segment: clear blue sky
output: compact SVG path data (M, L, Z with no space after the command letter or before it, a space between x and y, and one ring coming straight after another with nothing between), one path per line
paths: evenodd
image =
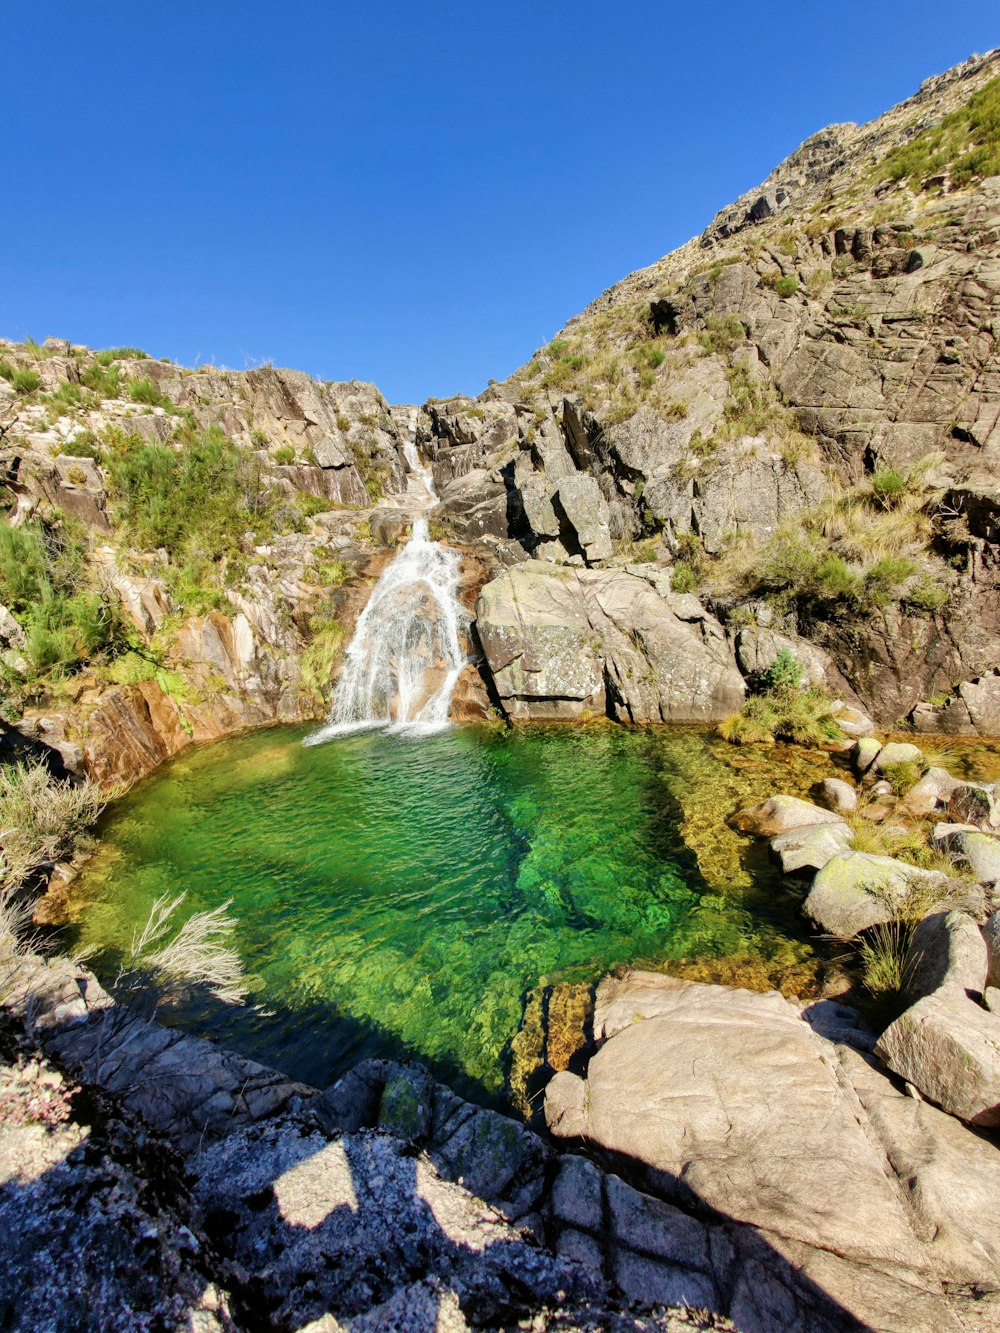
M370 378L396 403L482 388L489 377L504 378L602 289L698 233L717 209L758 182L803 139L831 121L867 120L914 91L923 78L1000 42L997 2L723 3L405 0L382 4L164 0L159 4L48 1L4 6L0 36L0 263L0 335L60 335L95 346L132 343L187 364L210 360L238 368L267 359L330 379Z

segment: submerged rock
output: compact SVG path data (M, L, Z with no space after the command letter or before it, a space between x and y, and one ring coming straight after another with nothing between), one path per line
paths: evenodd
M746 808L732 815L727 822L737 831L763 837L769 837L810 826L844 822L843 818L827 809L800 798L787 795L777 795L767 799L756 806Z

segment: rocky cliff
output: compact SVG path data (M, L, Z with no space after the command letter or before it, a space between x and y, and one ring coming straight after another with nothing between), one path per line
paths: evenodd
M926 729L995 732L1000 728L1000 599L997 586L1000 442L1000 186L997 141L1000 59L994 52L927 82L917 95L868 126L835 125L806 141L760 186L714 218L702 236L604 293L514 376L476 399L428 404L420 431L442 493L441 518L462 538L491 542L502 557L604 568L645 560L678 592L695 593L734 663L747 673L782 635L841 693L853 692L883 724L911 717ZM509 677L513 583L480 603L480 630L490 666ZM687 716L654 689L648 704L628 712L637 719ZM514 712L548 711L528 670ZM564 702L579 697L576 680L552 681L543 687ZM617 644L603 635L598 655L613 678ZM705 709L709 716L732 705L729 681ZM538 655L541 639L526 628L525 662ZM660 662L639 648L651 676L659 680ZM617 709L620 690L604 692Z
M887 725L908 719L923 730L1000 734L1000 352L1000 54L992 52L927 82L914 97L867 126L835 125L814 136L685 246L606 291L508 380L470 398L395 409L370 384L320 382L293 370L187 370L125 347L97 353L64 341L0 345L0 475L8 509L0 571L0 670L7 722L107 783L131 780L187 744L253 724L321 715L351 626L409 513L404 441L412 434L440 492L432 532L464 548L471 655L480 659L458 693L464 716L481 716L490 704L517 719L608 715L633 721L720 719L741 702L745 681L789 647L815 681Z

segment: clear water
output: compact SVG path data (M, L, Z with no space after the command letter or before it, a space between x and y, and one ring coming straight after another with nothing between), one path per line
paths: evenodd
M212 907L229 898L240 924L238 947L253 982L255 1005L186 1016L220 1041L322 1087L366 1055L410 1053L426 1060L457 1087L490 1095L503 1088L508 1047L521 1022L525 995L534 985L594 979L621 962L663 965L673 959L740 958L796 967L813 957L795 907L758 849L724 828L724 814L775 789L780 765L784 790L803 790L831 760L735 751L697 731L639 732L600 726L507 732L490 728L457 728L417 738L372 730L306 749L303 727L261 732L192 752L140 785L105 816L102 847L78 882L73 907L75 942L97 949L95 967L106 974L157 896L187 890L186 911Z

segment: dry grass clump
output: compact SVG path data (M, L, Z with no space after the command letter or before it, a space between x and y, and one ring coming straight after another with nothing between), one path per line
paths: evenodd
M227 913L231 899L214 909L195 913L177 927L175 915L187 896L182 893L173 898L163 895L153 903L145 927L134 932L129 950L114 987L115 993L132 1006L146 1010L179 1003L191 994L200 992L228 1004L240 1003L248 992L247 978L239 955L228 941L239 923Z
M797 516L762 544L749 537L733 542L707 572L713 592L746 597L763 597L781 609L816 619L848 620L863 617L897 602L913 611L931 613L941 608L948 596L943 567L929 556L940 492L934 485L933 470L940 457L932 454L904 476L886 468L853 487L836 490L822 504Z
M75 784L55 778L45 764L40 762L0 766L0 894L18 889L34 871L65 856L79 837L98 817L106 799L97 785L89 780Z
M720 722L718 730L723 739L735 744L772 743L778 738L795 743L821 745L843 739L832 709L833 700L824 691L802 687L803 668L788 648L782 648L771 665L750 682L751 694L739 712Z

